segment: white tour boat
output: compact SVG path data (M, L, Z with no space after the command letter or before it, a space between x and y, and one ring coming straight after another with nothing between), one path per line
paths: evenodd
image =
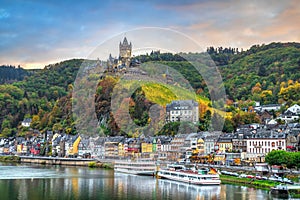
M143 175L154 176L156 171L156 166L155 161L151 160L116 160L114 164L114 171L117 172L133 174L138 175Z
M158 177L187 183L199 185L220 185L221 181L219 175L215 169L211 168L210 170L208 169L197 169L199 170L193 169L187 169L185 166L181 165L171 165L166 169L160 169L156 172Z

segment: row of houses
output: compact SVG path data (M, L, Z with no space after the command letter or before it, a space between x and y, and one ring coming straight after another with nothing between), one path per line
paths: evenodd
M243 160L262 162L266 154L273 150L278 150L295 151L299 150L300 132L300 124L296 123L288 126L282 126L275 129L268 129L249 125L242 127L235 133L205 132L175 135L174 137L168 136L145 137L141 136L137 138L127 138L123 136L109 137L91 137L83 135L79 135L73 136L65 134L54 134L50 131L43 135L38 133L33 136L25 138L21 137L13 138L4 138L0 139L0 154L7 154L30 155L43 155L65 157L93 157L101 159L113 159L139 157L150 158L162 160L176 161L180 159L188 160L191 155L223 155L227 153L238 153L240 158Z
M275 117L274 118L273 112L276 112L280 110L283 105L278 104L274 104L264 105L262 106L257 102L255 107L252 108L248 111L257 113L260 118L262 124L269 125L274 125L278 123L278 121L281 121L286 124L299 120L300 110L300 106L297 104L293 105L288 108L282 113L279 116Z

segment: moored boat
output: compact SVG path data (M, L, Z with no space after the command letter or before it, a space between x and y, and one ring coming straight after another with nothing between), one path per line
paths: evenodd
M154 176L156 170L156 166L155 161L151 160L116 160L114 164L114 171L117 172L133 174L138 175Z
M289 198L289 196L288 187L285 185L280 185L282 184L278 185L274 187L271 188L270 193L272 196L280 198Z
M158 177L172 180L193 184L200 185L220 185L221 181L219 175L215 169L211 168L210 170L208 169L189 169L185 168L185 166L176 165L172 165L165 169L160 169L156 172Z

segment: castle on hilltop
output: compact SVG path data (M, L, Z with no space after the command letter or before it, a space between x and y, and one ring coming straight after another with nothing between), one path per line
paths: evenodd
M138 60L133 58L132 57L132 45L131 41L129 44L126 37L125 36L122 43L120 40L119 49L119 57L117 58L112 57L111 53L108 58L106 67L105 72L116 73L126 73L129 69L130 68L138 66L140 64Z

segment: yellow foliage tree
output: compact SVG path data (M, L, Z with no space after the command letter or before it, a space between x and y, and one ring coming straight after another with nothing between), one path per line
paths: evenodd
M273 94L271 90L265 90L261 92L260 96L264 103L266 103L266 104L270 102Z

